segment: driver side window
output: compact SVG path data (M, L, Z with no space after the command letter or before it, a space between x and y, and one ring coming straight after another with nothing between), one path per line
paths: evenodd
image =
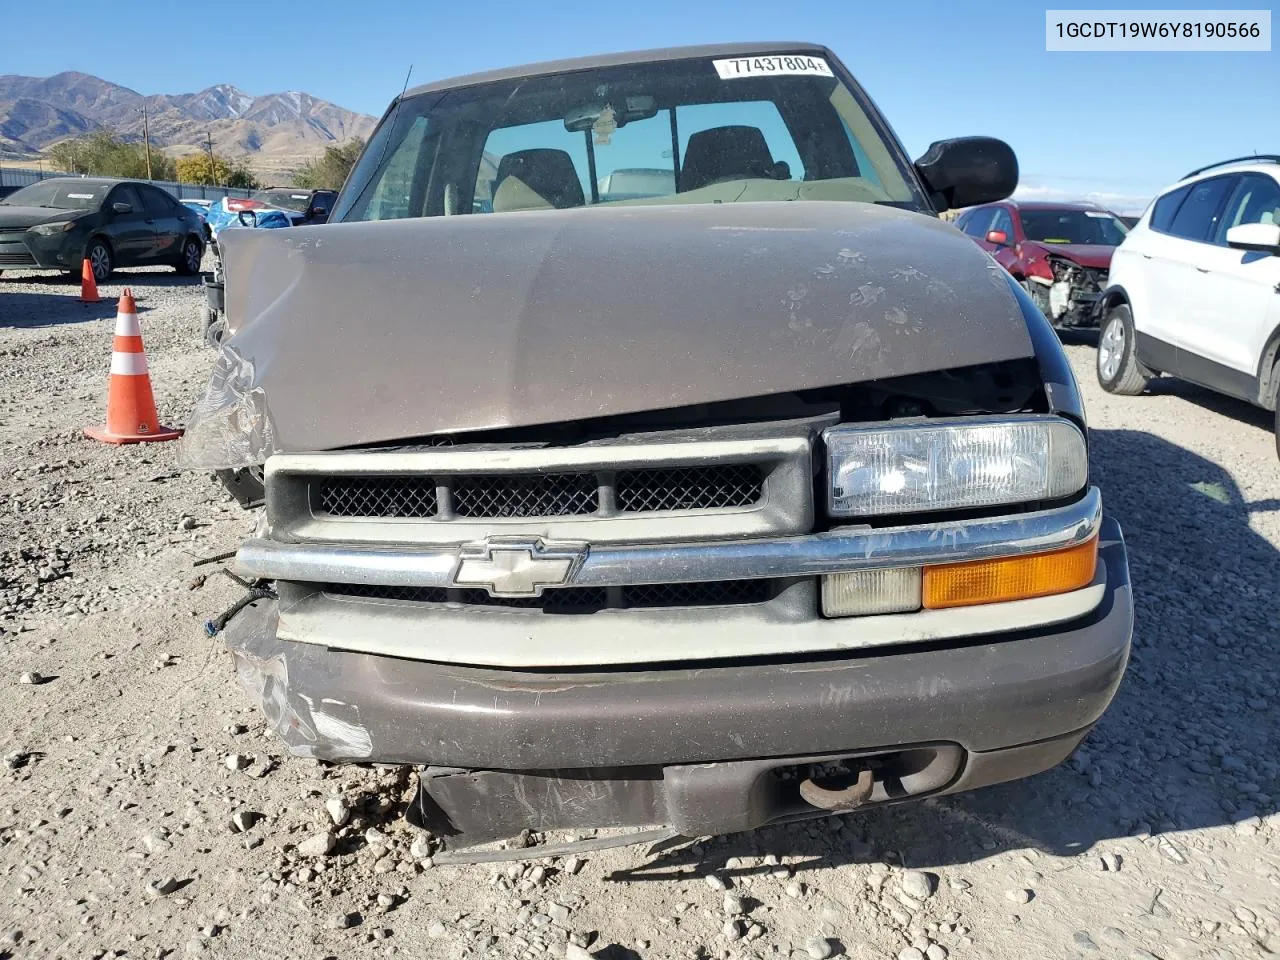
M1226 245L1226 232L1233 227L1245 224L1280 224L1280 184L1270 177L1257 174L1243 174L1232 194L1217 228L1215 244Z
M107 204L109 210L114 203L126 203L131 206L133 215L142 215L145 210L141 199L132 185L124 184L118 186L112 191Z
M993 219L993 212L991 208L977 210L970 214L963 227L963 231L966 235L977 238L985 238Z

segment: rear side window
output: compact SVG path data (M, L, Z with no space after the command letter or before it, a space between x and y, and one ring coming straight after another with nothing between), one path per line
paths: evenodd
M1170 232L1170 226L1176 213L1192 187L1188 186L1170 192L1156 200L1149 223L1151 229L1165 233Z
M1175 236L1195 241L1208 242L1215 229L1226 198L1236 179L1230 176L1210 179L1191 185L1190 191L1174 216L1167 232Z

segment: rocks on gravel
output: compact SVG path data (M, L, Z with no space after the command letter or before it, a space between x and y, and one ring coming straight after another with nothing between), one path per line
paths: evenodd
M180 882L174 877L170 876L149 881L146 887L146 891L151 897L158 898L167 896L175 891L179 888Z
M804 948L807 955L814 960L825 960L833 956L834 949L831 941L824 937L813 937L805 941Z
M335 835L330 831L326 831L308 838L297 845L297 851L301 856L316 857L325 856L331 852L335 843Z
M22 685L42 685L45 681L45 677L40 673L36 671L27 671L20 674L17 682Z
M1033 891L1025 888L1008 889L1005 894L1006 898L1011 902L1017 904L1027 904L1033 897Z
M721 877L713 873L709 873L704 878L706 885L714 891L721 892L727 890L727 885Z
M901 887L904 893L917 900L926 900L933 896L936 889L936 877L929 873L914 870L905 872L901 879Z
M326 800L324 806L333 824L337 827L342 827L349 821L351 814L350 808L344 798L336 796Z

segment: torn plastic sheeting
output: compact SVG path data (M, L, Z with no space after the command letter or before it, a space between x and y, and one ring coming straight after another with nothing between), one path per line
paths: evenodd
M261 464L277 450L274 429L268 408L265 391L257 382L253 363L239 354L232 346L224 341L219 351L206 391L196 405L179 447L178 462L183 469L206 471L242 468Z
M372 757L373 747L370 733L361 722L358 706L327 698L318 701L290 687L290 663L276 641L277 610L274 603L257 603L245 609L226 626L226 640L234 657L237 677L242 687L263 711L271 728L284 742L290 753L296 756L332 760L359 760ZM316 655L324 656L321 648Z

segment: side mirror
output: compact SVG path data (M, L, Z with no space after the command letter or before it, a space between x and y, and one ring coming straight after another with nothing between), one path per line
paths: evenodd
M131 204L126 202L114 202L112 205L112 211L117 214L128 214L133 212L133 208Z
M1242 224L1231 228L1227 231L1226 238L1228 246L1236 249L1280 255L1280 224L1252 223L1254 224Z
M327 217L329 211L327 207L320 205L312 207L308 213L308 216L314 218L320 218Z
M934 205L938 212L983 204L1008 198L1017 186L1019 173L1016 156L1009 145L998 139L987 137L967 137L934 142L922 157L915 161L915 169L931 192Z
M257 212L251 209L246 209L238 212L237 219L242 226L251 227L256 227L258 222Z
M986 241L996 245L1003 246L1008 244L1008 237L1006 232L1002 230L996 230L992 229L986 235Z

